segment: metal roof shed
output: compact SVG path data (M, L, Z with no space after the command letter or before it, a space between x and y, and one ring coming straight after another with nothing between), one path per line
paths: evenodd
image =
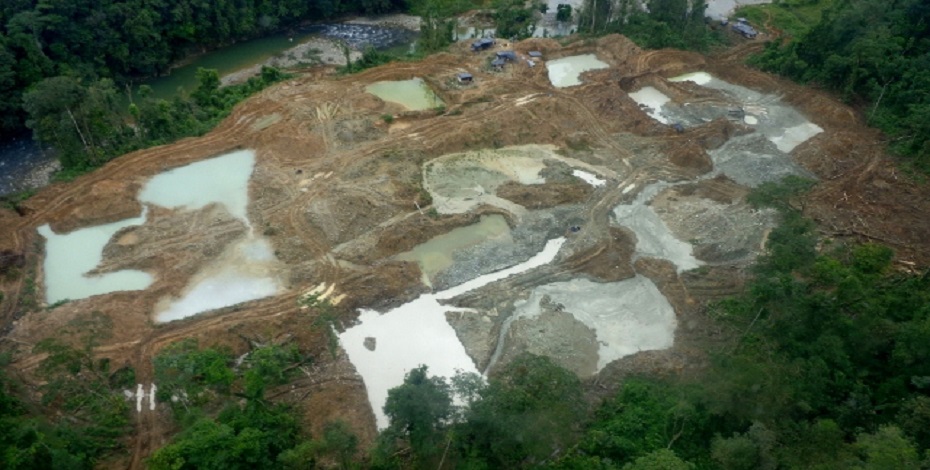
M500 51L496 53L497 58L503 60L511 61L515 61L517 60L517 56L515 52L511 50L509 51Z
M487 49L496 43L493 38L482 38L473 42L471 46L474 51Z
M733 25L732 29L747 38L755 38L758 34L756 30L749 25L745 23L740 22Z

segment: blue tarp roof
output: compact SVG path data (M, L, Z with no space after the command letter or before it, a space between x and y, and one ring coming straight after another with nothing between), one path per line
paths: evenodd
M733 30L738 32L746 36L753 36L757 35L756 30L747 24L743 23L737 23L732 26Z

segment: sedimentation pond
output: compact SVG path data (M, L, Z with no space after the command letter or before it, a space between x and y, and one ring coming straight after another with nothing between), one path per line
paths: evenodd
M399 81L380 81L367 86L366 91L386 101L398 104L410 111L417 111L435 108L443 104L443 103L429 87L419 78L412 78L414 79Z
M104 248L119 231L128 227L146 224L147 207L154 206L175 211L195 211L211 205L217 205L249 228L245 233L193 277L178 297L166 297L158 303L153 313L155 322L172 321L207 311L269 296L281 291L280 283L274 275L277 263L269 243L251 230L247 213L248 199L248 183L255 164L254 151L240 150L167 171L149 179L140 191L138 197L144 208L140 216L103 225L79 229L65 234L57 234L47 225L40 227L38 232L46 238L45 274L46 300L53 303L68 299L75 300L112 292L145 289L153 283L154 277L150 273L134 270L125 270L112 273L93 273L101 261Z
M380 428L388 424L382 410L389 389L402 383L405 372L425 363L432 374L451 378L457 371L485 373L520 348L555 350L538 342L562 341L557 347L580 376L593 375L615 360L641 351L665 349L673 345L677 321L675 310L653 281L641 274L616 282L596 282L584 276L527 287L522 297L506 302L498 299L492 311L453 306L470 291L554 260L565 239L551 240L540 254L502 271L480 275L473 280L429 294L387 312L362 311L358 323L340 335L341 342L365 382ZM507 228L503 219L484 218L479 223L443 234L399 257L419 263L427 286L440 273L468 260L458 254L481 257L483 251L470 248L491 241L483 253L498 253L500 242L520 246L517 235L523 224L546 211L532 211L496 195L503 184L537 185L546 183L546 169L555 162L571 167L570 174L597 188L610 188L620 176L560 155L552 147L527 145L446 155L423 164L423 187L429 191L439 214L464 213L484 204L512 213L516 227ZM687 82L718 91L721 98L696 104L675 102L655 87L646 87L629 94L658 123L696 126L721 117L736 119L753 131L731 137L723 146L708 152L715 167L696 182L724 174L740 185L751 187L790 174L807 174L791 160L790 151L822 130L776 97L724 82L702 72L675 77L671 82ZM710 200L688 199L678 202L680 211L670 206L679 187L696 181L658 181L642 185L622 183L611 190L626 194L636 190L635 196L611 208L610 225L628 230L636 237L633 258L667 259L679 273L704 265L685 233L720 252L722 242L734 251L717 256L744 257L757 250L772 217L764 211L752 211L744 204L722 204ZM500 307L508 312L497 330L489 326L480 335L496 335L488 362L478 359L475 348L488 340L463 340L465 317L493 323ZM577 86L579 73L599 66L595 55L567 57L569 66L547 63L554 86ZM697 227L703 213L721 230ZM559 338L543 331L557 324L563 333ZM665 204L660 212L654 205L659 198ZM449 325L456 317L459 327Z
M422 295L416 299L383 314L373 310L361 310L357 325L339 335L340 342L359 373L363 377L371 405L376 417L379 429L388 426L387 418L383 411L389 389L403 383L405 373L425 363L431 375L451 377L460 372L478 372L473 361L456 335L455 331L446 320L445 312L457 309L444 306L442 302L515 274L521 273L551 262L566 239L559 238L548 241L543 250L526 261L504 270L484 275L460 285L438 292Z
M152 283L153 277L145 272L133 270L125 270L112 273L89 275L101 262L104 248L116 232L124 228L141 224L145 219L145 210L141 216L102 225L80 229L64 234L56 234L48 224L39 227L38 232L46 239L44 267L46 294L46 301L51 304L67 300L76 300L110 292L145 289Z
M749 186L799 172L788 154L820 129L777 98L723 82L697 72L671 80L717 91L719 98L695 104L674 102L652 86L630 94L658 122L695 126L733 113L747 132L733 136L719 148L708 151L715 169L693 180L657 177L638 178L630 163L614 165L576 153L563 154L552 145L528 145L450 153L423 162L420 175L437 214L462 214L481 208L484 214L474 223L447 231L392 257L391 261L412 261L420 267L423 284L432 291L384 312L361 309L357 322L337 336L362 379L380 428L388 424L382 410L389 389L402 383L406 372L425 364L433 375L449 377L461 372L485 373L521 350L552 339L539 332L552 325L566 325L566 330L557 330L558 339L574 335L564 343L564 355L577 354L575 373L589 377L617 359L642 351L671 348L678 322L671 302L650 278L633 268L626 279L599 282L596 275L553 265L585 252L578 247L586 241L585 213L596 201L610 200L601 213L610 225L599 229L627 233L632 246L618 262L648 258L668 261L680 273L706 264L695 251L696 240L721 236L694 228L707 213L722 219L724 229L742 228L726 221L744 206L669 197L679 187L721 175L729 176L727 184ZM241 150L166 171L145 181L137 197L145 209L136 217L58 235L47 225L38 230L46 238L45 281L49 303L117 291L145 289L171 273L134 270L97 273L105 247L131 226L146 226L154 213L162 217L194 212L220 211L237 223L236 235L183 282L158 301L152 313L155 322L167 322L283 292L282 268L269 241L254 232L249 216L249 184L255 164L255 152ZM372 84L368 91L409 110L436 107L422 79ZM549 207L527 207L499 195L502 188L537 189L552 182L583 194L579 199ZM486 324L476 333L453 324L451 315ZM584 59L586 65L561 74L559 80L577 79L583 68L597 65L592 54ZM468 334L483 340L488 350L477 351ZM763 226L767 219L733 216L731 220L748 220ZM85 257L75 262L68 255L74 251ZM744 244L759 244L755 238Z
M363 309L356 324L340 334L340 341L365 383L380 428L388 424L382 410L388 390L402 383L405 373L420 365L428 365L430 374L450 378L458 372L484 373L496 364L511 346L512 338L520 335L542 314L542 300L561 303L565 314L591 332L587 347L586 365L576 372L589 376L616 359L641 351L671 347L677 322L673 308L650 279L640 276L614 283L596 283L584 277L530 288L527 299L510 301L511 315L502 323L493 353L485 370L478 370L475 351L468 349L446 315L487 319L486 312L452 305L465 294L552 262L568 239L557 237L543 242L543 249L535 254L499 256L504 253L526 253L524 247L537 246L536 236L526 236L527 228L539 235L560 226L558 212L528 210L495 195L496 189L509 182L530 185L546 185L545 170L553 165L563 168L560 178L575 179L596 189L608 186L608 175L583 162L558 154L553 146L529 145L449 154L424 163L423 181L440 213L464 213L481 204L499 207L516 215L515 227L510 227L502 215L485 216L476 224L448 231L396 257L417 262L424 273L424 284L431 285L436 276L458 265L495 266L510 259L509 267L486 273L479 271L459 284L449 285L384 313ZM651 236L657 251L669 252L667 244L679 249L680 242L665 230ZM671 257L685 269L695 267L676 256ZM655 219L632 214L631 218L651 221ZM641 223L643 232L654 226ZM634 202L637 207L643 206L642 199ZM489 259L489 264L482 264L479 259Z
M586 54L584 55L570 56L552 60L546 62L549 79L553 86L560 88L581 85L580 75L585 71L607 68L608 64L600 60L593 54Z

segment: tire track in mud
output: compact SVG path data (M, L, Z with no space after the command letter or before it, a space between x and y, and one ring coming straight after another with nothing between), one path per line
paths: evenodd
M97 171L80 177L61 191L51 187L33 203L38 209L19 220L11 235L15 251L27 252L28 244L38 236L34 229L41 221L52 220L82 195L89 193L96 184L106 180L131 181L140 178L140 168L160 167L153 175L170 168L184 165L243 146L245 142L241 137L246 136L258 113L252 109L256 98L241 105L215 130L200 138L189 138L167 145L135 152L113 160ZM103 346L94 351L99 355L118 355L130 358L138 383L152 383L154 379L151 361L154 353L170 343L187 337L201 335L236 324L261 322L266 319L297 310L298 292L290 292L270 299L260 300L235 314L220 312L158 327L139 340ZM136 431L129 447L134 450L130 468L143 468L143 459L156 449L150 440L161 434L157 431L163 426L158 413L147 411L134 414ZM325 258L326 246L307 234L311 231L299 222L300 201L310 199L319 194L318 190L296 198L290 217L294 230L314 257ZM17 368L21 370L34 369L44 359L45 355L30 355L17 360ZM337 270L330 268L328 263L319 263L322 271L317 274L328 283L334 282ZM15 306L22 295L24 278L14 286L11 305ZM260 113L266 115L281 110L279 106ZM281 184L282 188L291 188L286 184ZM262 157L274 159L274 155Z
M130 154L110 162L102 169L79 178L61 190L51 190L37 202L38 209L20 222L13 236L17 249L24 251L29 240L35 240L34 228L41 220L55 220L57 215L66 214L69 205L105 180L136 181L141 178L140 171L153 174L246 145L248 132L254 121L261 116L284 111L282 106L268 107L269 95L264 93L236 108L218 128L201 138L187 139L171 144ZM156 327L139 340L108 345L99 349L98 354L130 357L139 383L152 383L154 379L151 358L161 349L174 341L193 336L207 336L236 325L261 323L270 318L297 311L298 292L294 291L271 298L255 301L233 314L223 310ZM326 189L325 185L312 185L307 193L301 194L281 175L272 171L267 176L281 184L287 195L282 203L260 209L264 213L271 213L288 205L290 232L299 239L309 258L323 260L329 248L322 234L301 215L310 201L321 196ZM397 137L426 149L442 140L447 130L466 123L477 117L464 115L417 119L409 129ZM163 435L165 424L158 413L146 411L135 415L136 429L131 447L134 451L130 468L141 468L145 457L151 454L160 443L152 441ZM613 148L618 154L628 153L614 143L593 112L578 99L568 93L556 91L557 99L568 100L600 146ZM376 69L366 74L348 79L349 83L392 78L405 73L416 74L422 72L418 65L412 64L386 70ZM513 112L513 102L527 93L513 93L499 97L494 106L479 113L478 119L495 119ZM383 151L405 145L393 139L377 141L349 153L363 158L375 158ZM338 280L339 269L321 261L317 266L316 279L330 284ZM320 154L316 165L337 164L346 154L340 150ZM590 211L606 221L611 202L602 201ZM29 369L38 365L43 356L29 356L18 363L20 368ZM438 73L451 73L462 68L459 63L450 62L439 67ZM262 159L281 161L274 153L262 154ZM549 88L536 85L527 91L548 92ZM22 283L18 283L17 292L21 295ZM432 68L429 74L437 74L436 68Z

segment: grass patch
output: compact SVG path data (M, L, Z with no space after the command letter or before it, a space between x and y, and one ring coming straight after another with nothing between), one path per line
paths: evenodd
M824 11L832 7L836 0L817 0L813 2L809 0L783 0L777 3L761 5L749 5L738 8L732 17L746 17L754 26L770 30L774 29L782 32L789 37L796 38L804 34L819 22Z
M29 189L15 193L9 194L4 196L0 196L0 207L7 208L19 212L21 211L20 204L33 196L38 191L35 189Z

